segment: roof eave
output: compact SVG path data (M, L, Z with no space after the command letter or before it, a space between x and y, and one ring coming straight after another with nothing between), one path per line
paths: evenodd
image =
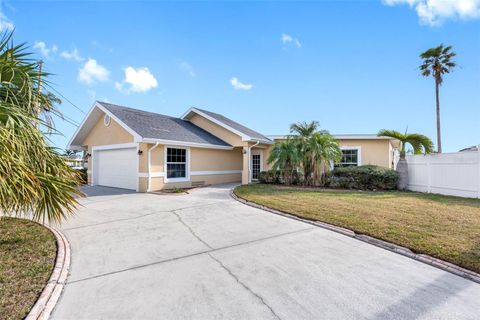
M228 145L218 145L203 143L188 142L186 141L171 140L152 138L144 138L143 137L142 142L149 143L157 143L165 145L182 146L194 147L201 148L216 149L227 150L231 150L235 147Z

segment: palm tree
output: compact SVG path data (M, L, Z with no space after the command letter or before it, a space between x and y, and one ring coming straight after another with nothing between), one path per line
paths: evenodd
M290 132L292 135L292 137L297 145L299 155L301 155L301 166L303 173L304 178L307 183L313 178L313 170L310 152L309 153L308 146L308 142L311 138L313 134L317 132L319 125L318 121L312 121L308 123L304 121L304 122L295 123L290 125Z
M437 138L437 143L438 153L442 152L440 120L439 86L443 83L443 75L450 72L457 64L451 60L457 54L451 50L453 46L445 46L442 44L434 48L431 48L421 54L419 58L423 59L423 64L419 67L423 76L427 77L431 75L434 77L435 81L436 105L436 116Z
M313 185L323 185L326 179L326 175L330 169L332 163L337 162L341 159L342 153L336 140L328 132L322 131L320 132L315 132L307 142L306 149L308 150L307 157L310 162L310 166L312 169L312 181Z
M398 189L403 190L407 188L408 182L408 165L405 157L406 155L406 145L409 144L413 149L414 154L428 154L432 152L434 147L431 139L426 136L421 134L411 133L407 133L403 134L397 131L393 130L387 130L383 129L378 132L377 136L390 137L396 139L400 141L401 148L400 155L400 159L397 165L396 170L399 174Z
M301 122L290 125L290 131L297 147L303 172L304 182L308 185L320 185L324 183L326 174L330 168L330 164L339 160L341 156L341 151L335 139L330 135L328 131L322 130L318 130L319 124L316 120L311 122Z
M293 179L293 175L296 169L300 164L301 157L298 151L298 146L296 141L290 137L285 140L276 142L274 145L267 161L271 165L274 170L279 170L283 175L285 184L290 185Z
M37 63L30 57L25 44L15 45L11 44L12 33L0 37L0 215L12 215L31 214L34 220L58 222L73 212L77 204L76 196L81 194L77 187L80 181L79 174L68 166L55 148L51 147L43 134L35 124L39 123L44 128L54 129L49 123L39 117L38 106L45 106L49 105L48 93L39 92L38 79L48 75L39 71Z

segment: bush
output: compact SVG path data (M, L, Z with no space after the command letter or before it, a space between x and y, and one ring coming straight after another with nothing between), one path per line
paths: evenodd
M327 181L327 186L334 188L358 189L361 190L392 190L396 189L399 176L397 172L391 169L381 167L372 165L366 165L364 166L341 167L333 169L335 170L329 174Z
M260 172L258 177L259 181L260 182L266 184L283 184L285 183L283 175L284 174L280 171L268 170L270 171L264 171ZM294 171L292 178L292 185L297 185L301 183L301 175L298 171Z

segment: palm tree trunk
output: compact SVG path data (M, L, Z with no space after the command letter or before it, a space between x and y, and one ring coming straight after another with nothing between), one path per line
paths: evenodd
M436 86L436 117L437 137L437 149L438 153L442 153L441 137L440 118L440 112L439 93L439 82L436 78L435 82Z

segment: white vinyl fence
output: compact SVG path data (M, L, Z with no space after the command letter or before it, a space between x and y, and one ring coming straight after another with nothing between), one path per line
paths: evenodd
M449 153L425 155L407 155L409 180L408 189L414 191L433 193L475 198L480 198L480 150L478 151L470 151L454 153Z

